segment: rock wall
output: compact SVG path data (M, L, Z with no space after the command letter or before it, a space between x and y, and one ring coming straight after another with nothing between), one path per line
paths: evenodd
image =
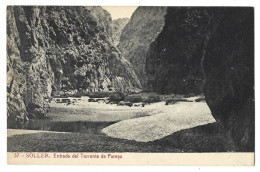
M145 65L146 61L145 59L145 55L151 43L158 35L161 31L164 25L164 16L166 13L166 7L138 7L133 14L130 20L123 30L120 38L120 42L118 47L124 57L132 64L136 74L138 77L142 85L144 86L143 89L145 89L146 78Z
M7 9L7 54L8 80L7 84L8 114L9 118L14 118L18 117L23 119L27 116L32 117L43 117L47 112L49 107L46 101L54 91L80 90L93 92L98 91L135 91L140 89L140 83L128 61L123 58L118 50L113 44L112 39L112 21L109 13L100 7L59 7L51 6L47 7L41 6L9 6ZM118 78L124 81L122 85Z
M151 44L146 56L146 65L145 69L147 73L147 79L148 77L147 86L148 90L163 93L177 93L181 94L194 93L201 93L203 86L203 72L201 68L201 58L204 52L204 48L206 44L206 39L208 31L207 28L207 24L208 16L204 8L186 8L168 7L167 14L165 17L165 25L162 31L154 42Z
M13 117L18 116L24 119L27 114L26 106L24 101L23 99L23 95L25 95L26 87L26 78L24 72L25 64L22 62L20 52L17 46L21 44L20 42L18 33L14 19L14 16L13 9L9 8L7 11L7 66L7 113L8 117Z
M42 29L38 25L40 20L36 16L40 11L36 8L33 10L29 7L22 8L18 7L8 7L7 12L7 98L8 118L14 118L27 119L27 116L32 116L36 115L39 117L44 117L48 109L48 104L45 100L45 98L49 97L51 93L51 86L54 82L54 75L50 65L45 57L45 52L44 47L38 44L45 44L45 43L41 36ZM36 27L30 27L29 25L32 25ZM30 13L35 15L30 15Z
M119 43L121 34L124 28L129 21L129 18L118 18L120 19L116 19L112 21L112 38L115 46L117 46Z
M254 12L253 8L226 8L222 9L216 9L212 14L212 19L211 23L214 23L214 20L219 20L218 24L211 34L205 50L204 64L204 68L206 76L206 81L204 90L207 103L210 108L213 115L227 130L234 140L237 147L235 151L254 151L255 120L254 83Z
M162 31L156 39L150 46L146 59L146 70L148 78L147 86L150 90L165 93L197 93L204 92L207 103L215 119L220 122L232 137L235 145L234 151L254 151L254 53L254 13L253 8L169 8L165 17L165 26Z

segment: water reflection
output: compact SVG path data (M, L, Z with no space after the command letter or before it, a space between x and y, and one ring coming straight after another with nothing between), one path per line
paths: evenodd
M106 127L115 123L117 122L84 122L80 121L74 122L55 122L51 121L48 119L41 119L39 120L33 120L22 122L12 120L8 120L7 123L7 127L10 129L18 129L37 130L51 131L68 132L85 133L90 134L101 134L101 130Z

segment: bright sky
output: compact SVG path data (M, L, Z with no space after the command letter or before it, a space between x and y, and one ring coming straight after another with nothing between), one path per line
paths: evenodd
M137 6L102 6L102 8L106 9L111 15L113 20L115 19L122 18L128 18L130 19L133 12L136 10Z

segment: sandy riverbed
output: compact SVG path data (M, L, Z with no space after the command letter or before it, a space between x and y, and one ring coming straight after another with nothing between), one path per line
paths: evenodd
M175 132L186 129L215 122L207 105L205 102L178 102L172 105L165 105L165 102L160 102L151 104L144 107L138 107L118 106L115 104L109 104L92 102L82 101L75 105L67 105L55 103L51 103L51 109L48 115L51 121L58 122L73 122L78 121L101 122L117 122L102 129L101 132L110 137L123 139L134 140L140 142L147 142L157 140L172 134ZM22 131L11 131L16 134L26 134L26 132L38 132L36 131ZM9 137L14 134L8 134Z
M157 140L181 130L186 129L192 128L197 126L206 124L216 122L212 116L210 111L206 103L190 102L180 102L173 105L166 106L162 103L157 103L158 108L153 111L150 116L132 119L124 120L109 126L103 129L102 132L106 134L111 137L138 141L145 142Z
M87 102L81 101L79 104L66 106L62 104L52 104L52 108L48 116L54 121L82 121L103 122L120 121L103 129L101 132L111 137L123 139L133 140L141 142L145 142L157 140L181 130L190 128L210 123L216 122L212 116L210 110L205 102L181 102L171 105L165 105L165 102L154 103L143 107L134 107L111 105L111 104ZM190 98L190 100L197 99L196 98Z
M215 121L211 114L210 110L205 102L179 102L173 105L165 105L165 101L141 107L129 107L125 106L109 105L101 103L84 103L76 105L70 105L54 104L49 114L50 120L60 123L67 123L81 121L90 121L83 124L93 123L105 121L115 123L100 130L104 134L93 134L73 132L63 132L34 130L8 129L8 151L23 151L27 152L38 151L50 152L57 151L67 152L80 151L95 152L99 151L122 152L190 152L203 151L207 152L232 150L228 138L222 128Z

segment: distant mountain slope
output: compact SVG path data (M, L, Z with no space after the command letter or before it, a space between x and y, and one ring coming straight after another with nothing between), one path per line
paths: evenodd
M116 19L112 21L112 34L113 32L112 36L114 43L114 44L116 47L119 43L121 34L124 28L128 22L130 20L127 18L118 18L120 19Z
M167 7L138 7L133 14L130 20L123 30L120 38L120 42L118 47L122 54L122 56L126 58L132 64L137 75L140 81L143 86L145 85L146 79L145 65L146 61L145 59L146 53L151 43L158 35L161 31L164 25L164 16L166 12Z

